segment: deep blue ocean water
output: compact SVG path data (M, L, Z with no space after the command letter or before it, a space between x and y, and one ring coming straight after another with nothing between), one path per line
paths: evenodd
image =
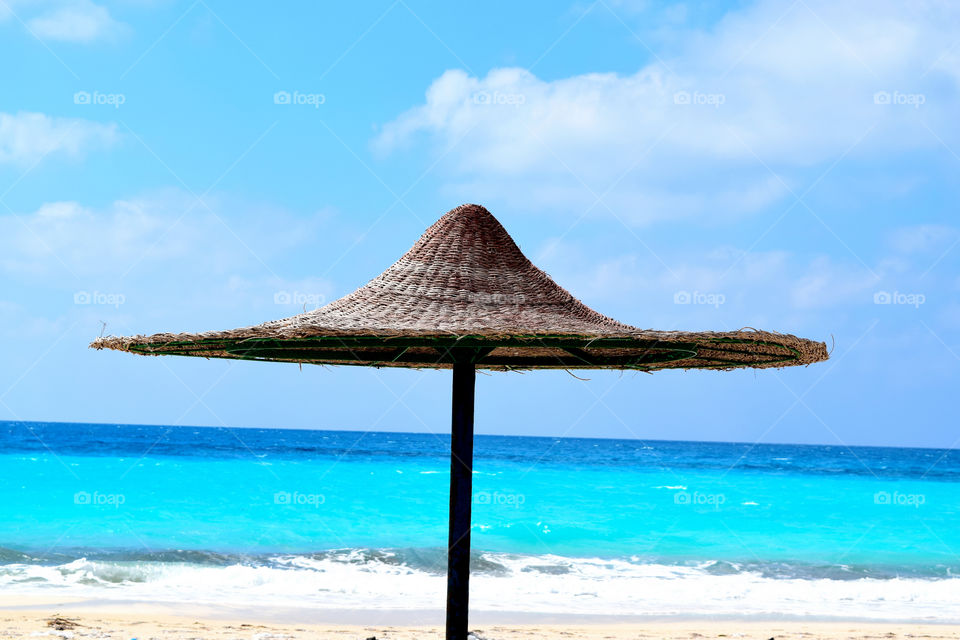
M475 608L507 601L514 610L671 615L706 613L829 615L887 618L953 620L960 612L960 452L949 450L688 442L476 436L473 519ZM229 602L297 599L306 606L441 607L447 518L448 437L429 434L0 422L0 594L59 593L86 597Z

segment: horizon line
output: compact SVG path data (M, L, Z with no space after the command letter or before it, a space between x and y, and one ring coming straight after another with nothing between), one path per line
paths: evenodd
M569 436L475 433L475 437L495 437L538 438L558 440L592 440L671 443L747 445L752 447L761 446L832 447L854 449L908 449L942 451L955 451L956 447L845 444L846 443L828 444L785 442L778 442L711 440L678 440L658 438L624 438L597 436ZM200 425L174 425L155 423L86 422L0 419L0 424L42 424L132 427L159 427L171 429L213 429L217 430L246 429L289 431L386 434L395 435L449 435L448 431L388 431L361 429L306 428L273 426L222 426Z

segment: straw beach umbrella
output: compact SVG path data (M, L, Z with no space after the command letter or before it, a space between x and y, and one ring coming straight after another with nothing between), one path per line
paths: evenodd
M583 305L525 257L500 223L482 206L467 204L451 210L425 232L418 242L391 267L360 289L321 308L289 318L234 330L97 339L91 346L148 355L172 355L335 365L452 369L452 420L446 635L449 640L466 640L467 628L474 419L475 369L506 371L540 369L617 369L621 370L769 368L812 363L828 359L825 344L783 334L751 330L728 332L690 332L643 330L615 321Z

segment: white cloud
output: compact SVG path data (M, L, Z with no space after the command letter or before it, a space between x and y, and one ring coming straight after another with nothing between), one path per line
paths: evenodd
M709 250L693 250L688 246L659 249L656 256L645 250L608 252L601 258L589 242L551 241L530 258L589 306L616 319L645 328L711 330L737 329L744 325L815 337L827 327L850 342L849 332L861 333L875 318L883 321L886 328L899 325L913 327L921 319L939 333L960 327L960 304L951 292L960 291L955 254L945 257L940 271L926 272L935 258L945 250L939 242L924 249L909 243L907 253L879 257L865 265L851 255L832 256L779 250L745 252L742 248L726 245ZM894 303L877 303L877 295L894 296ZM687 293L687 303L676 303L674 295ZM907 228L908 236L916 228Z
M115 38L127 29L126 25L114 19L107 8L87 0L72 0L54 8L43 14L27 21L28 26L39 38L81 44L88 44L99 40Z
M933 148L940 144L927 127L949 144L960 143L952 99L960 74L960 57L948 55L960 22L960 7L936 4L911 6L890 2L828 3L790 3L766 1L729 14L711 30L673 39L680 47L633 74L592 73L548 81L520 68L495 69L480 78L455 69L445 72L428 87L425 101L385 125L372 145L385 154L426 139L442 153L452 176L450 190L459 193L482 187L484 193L541 208L557 206L581 212L609 188L608 204L617 211L639 211L634 222L699 215L728 215L760 209L788 194L787 186L770 174L828 165L843 155L881 159L913 148Z
M297 216L271 206L212 196L205 198L209 208L181 190L169 190L116 201L104 206L91 207L75 202L50 202L29 213L0 215L0 279L12 283L0 302L0 317L32 323L36 317L79 319L93 327L100 319L109 320L111 332L205 328L253 323L290 316L333 299L335 289L327 278L313 276L317 248L326 246L321 232L330 228L327 212Z
M960 236L958 229L946 225L934 224L926 224L900 228L891 233L891 245L900 252L909 254L918 253L930 253L939 252L954 244Z
M0 113L0 163L32 164L49 154L62 153L72 156L79 156L90 149L106 147L115 144L120 138L115 123L103 124L81 119L51 117L41 113L21 112L14 114Z
M615 254L597 262L596 253L583 244L552 241L533 260L545 268L557 281L590 306L619 320L646 328L712 330L737 329L744 325L794 332L831 323L843 312L859 309L874 312L873 295L880 290L919 291L918 277L924 261L909 265L904 272L889 271L882 263L870 269L855 260L777 250L744 252L741 248L726 245L702 252L662 251L656 256L644 251ZM687 293L687 303L675 303L675 295Z
M127 200L116 202L102 212L74 202L55 202L43 204L34 212L15 219L11 216L0 216L0 228L4 239L0 270L23 275L45 276L66 271L77 276L98 276L125 270L158 249L152 245L175 223L174 211L158 213L151 202ZM174 235L165 242L161 241L160 252L168 257L175 253Z
M45 203L32 213L0 216L0 270L47 279L52 275L62 275L65 270L79 277L121 277L133 271L174 270L181 268L226 279L252 269L260 273L266 271L266 261L306 242L317 233L317 220L326 216L322 211L313 217L295 218L288 213L263 205L243 204L208 195L201 203L190 194L176 189L116 201L104 207L89 207L73 201Z

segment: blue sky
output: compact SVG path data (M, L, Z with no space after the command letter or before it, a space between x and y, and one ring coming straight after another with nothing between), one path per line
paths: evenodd
M483 203L500 219L530 258L594 309L643 328L728 330L748 326L824 340L834 349L828 363L778 371L629 373L595 372L586 383L561 372L479 376L478 433L935 446L957 444L955 398L960 376L960 225L958 221L960 8L947 3L823 2L665 3L630 1L433 4L414 2L253 4L208 0L0 0L0 189L0 419L430 431L448 430L449 374L139 357L86 349L103 325L113 334L232 328L294 314L350 292L392 264L440 214L463 202Z

